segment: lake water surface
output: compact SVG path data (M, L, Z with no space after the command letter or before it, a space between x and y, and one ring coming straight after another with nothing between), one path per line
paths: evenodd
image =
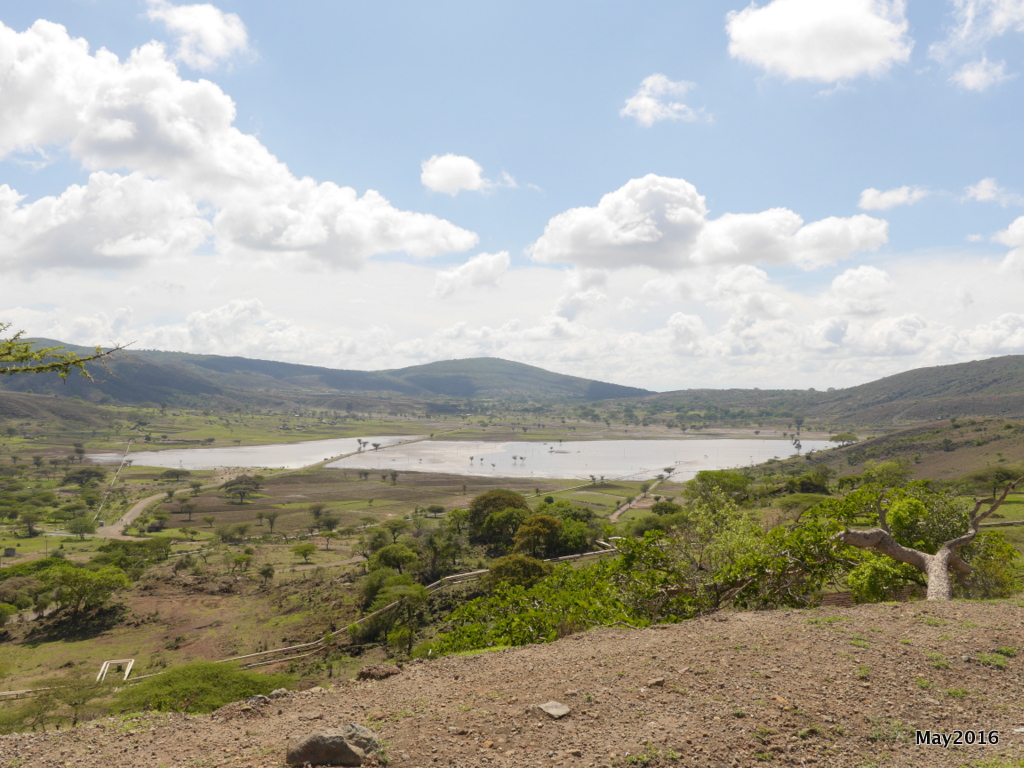
M511 477L588 478L592 475L609 479L650 479L670 467L675 468L677 479L690 479L700 470L733 468L762 462L774 457L785 458L796 453L789 441L760 439L680 439L676 440L612 440L538 443L533 442L423 441L376 452L365 452L330 463L327 467L397 471L421 471L480 476ZM833 446L826 441L803 441L803 450L821 450Z
M796 454L790 442L782 440L754 439L697 439L518 442L419 440L420 436L362 437L366 444L381 443L379 452L369 447L358 453L357 438L347 438L240 447L177 449L133 452L128 455L135 465L196 470L230 467L277 468L297 469L341 454L355 454L331 463L327 467L392 471L418 471L480 476L509 477L587 478L591 475L613 479L649 479L673 466L677 479L691 479L700 470L733 468ZM90 460L100 463L119 463L122 454L90 454ZM822 450L833 446L829 442L804 440L803 450Z
M248 467L296 469L333 457L360 450L356 438L333 439L239 447L172 449L161 451L133 451L128 455L135 465L170 468L182 468L190 470L213 469L225 467ZM371 436L360 438L367 444L366 451L373 452L372 443L379 443L383 446L393 445L399 442L418 439L423 436ZM98 463L119 463L123 454L90 454L88 459Z

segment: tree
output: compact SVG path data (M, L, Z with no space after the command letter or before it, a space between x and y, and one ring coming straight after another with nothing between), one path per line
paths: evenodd
M302 543L291 547L291 551L297 556L301 557L307 564L310 560L310 557L315 553L316 549L315 545L311 543Z
M216 519L213 515L208 515L202 517L203 522L206 522L211 529Z
M494 561L487 574L481 578L481 586L488 591L492 591L500 584L517 585L527 589L543 578L551 574L553 566L538 559L520 554L512 554Z
M845 432L836 434L829 438L829 441L837 443L842 447L853 444L859 441L859 439L854 433L848 432Z
M492 513L511 508L523 510L528 514L531 510L525 498L520 494L513 491L501 489L496 489L475 497L470 504L468 512L468 528L470 540L478 544L484 537L483 528L487 519Z
M192 496L198 496L203 484L202 482L197 480L192 480L188 484L192 490Z
M57 602L62 606L71 610L73 616L84 610L102 606L118 591L129 588L131 584L125 572L119 568L109 566L93 571L72 567L50 568L42 573L43 582L50 588L54 589Z
M665 500L661 500L652 505L651 510L652 513L660 516L666 515L677 514L683 510L682 506Z
M65 347L37 347L34 342L22 339L24 331L19 331L6 338L0 338L0 375L55 372L62 378L66 378L74 369L82 375L91 378L85 364L99 360L102 365L114 353L125 348L122 344L106 351L97 346L93 355L81 357L73 353L62 351ZM11 327L11 323L0 323L0 334L5 334Z
M397 543L399 536L409 528L409 524L408 521L397 519L390 519L382 522L381 527L388 531L392 538L392 543Z
M526 519L531 516L530 511L513 507L491 513L486 519L479 537L480 541L489 545L493 548L500 551L506 551L513 546L515 534Z
M266 563L259 569L258 573L263 579L264 586L268 584L275 574L275 569L272 564Z
M37 532L35 526L41 518L40 514L36 512L26 510L19 513L19 521L26 527L26 532L29 537L35 536Z
M74 484L83 487L92 482L101 482L105 480L107 474L103 470L95 467L84 467L71 472L62 480L62 485Z
M260 484L253 478L247 475L240 475L224 483L221 488L226 491L229 496L237 496L239 500L239 504L243 504L246 497L257 492Z
M269 526L271 534L273 533L275 524L280 512L274 511L269 511L263 514Z
M191 476L191 472L181 468L172 468L164 471L160 476L161 479L174 481L178 481L184 477L188 477Z
M321 536L324 540L325 544L325 550L329 552L330 541L339 538L339 534L333 531L327 531L321 534Z
M67 527L70 534L77 535L83 540L86 534L94 534L97 529L95 522L87 517L82 516L71 519Z
M538 515L526 519L519 527L514 536L514 548L516 552L536 557L549 556L557 552L561 532L563 525L562 521L555 517L547 515Z
M945 601L952 599L952 586L949 574L950 568L962 576L969 576L976 570L961 558L959 551L977 538L980 523L995 512L1006 499L1011 490L1024 480L1023 476L1005 486L1001 495L976 500L969 511L953 509L940 494L930 494L916 486L916 495L886 491L878 493L872 508L879 527L866 530L852 530L848 527L836 534L836 539L847 545L874 551L895 561L908 565L927 576L927 599ZM931 510L925 505L925 500L933 502Z
M370 571L381 567L392 568L402 575L404 568L417 560L417 556L415 552L402 544L390 544L377 551L373 556L370 563Z

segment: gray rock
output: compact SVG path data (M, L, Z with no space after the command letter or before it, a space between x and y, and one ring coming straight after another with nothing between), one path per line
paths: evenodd
M262 706L269 703L270 699L266 696L260 695L254 695L249 697L244 700L245 703L251 706Z
M380 745L379 739L371 730L356 724L346 724L335 730L318 730L304 737L293 740L287 748L286 763L292 766L361 766L369 754L376 751Z
M571 709L567 706L556 701L550 701L540 705L538 705L538 709L554 719L560 719L570 713Z
M268 697L270 699L276 699L288 696L290 692L288 689L281 688L273 690Z

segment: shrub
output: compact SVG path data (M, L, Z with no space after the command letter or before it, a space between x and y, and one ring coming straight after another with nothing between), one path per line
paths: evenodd
M228 703L256 695L265 695L292 682L288 675L278 674L269 675L241 670L228 664L209 662L195 662L167 671L124 690L116 699L113 710L119 712L157 711L166 712L209 713Z

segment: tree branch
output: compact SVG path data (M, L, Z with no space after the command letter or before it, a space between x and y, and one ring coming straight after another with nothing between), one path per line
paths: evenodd
M897 542L887 531L878 528L862 531L853 531L846 529L836 534L834 538L842 543L864 549L874 549L894 560L908 564L923 571L927 571L927 562L931 556L914 549L905 547Z

